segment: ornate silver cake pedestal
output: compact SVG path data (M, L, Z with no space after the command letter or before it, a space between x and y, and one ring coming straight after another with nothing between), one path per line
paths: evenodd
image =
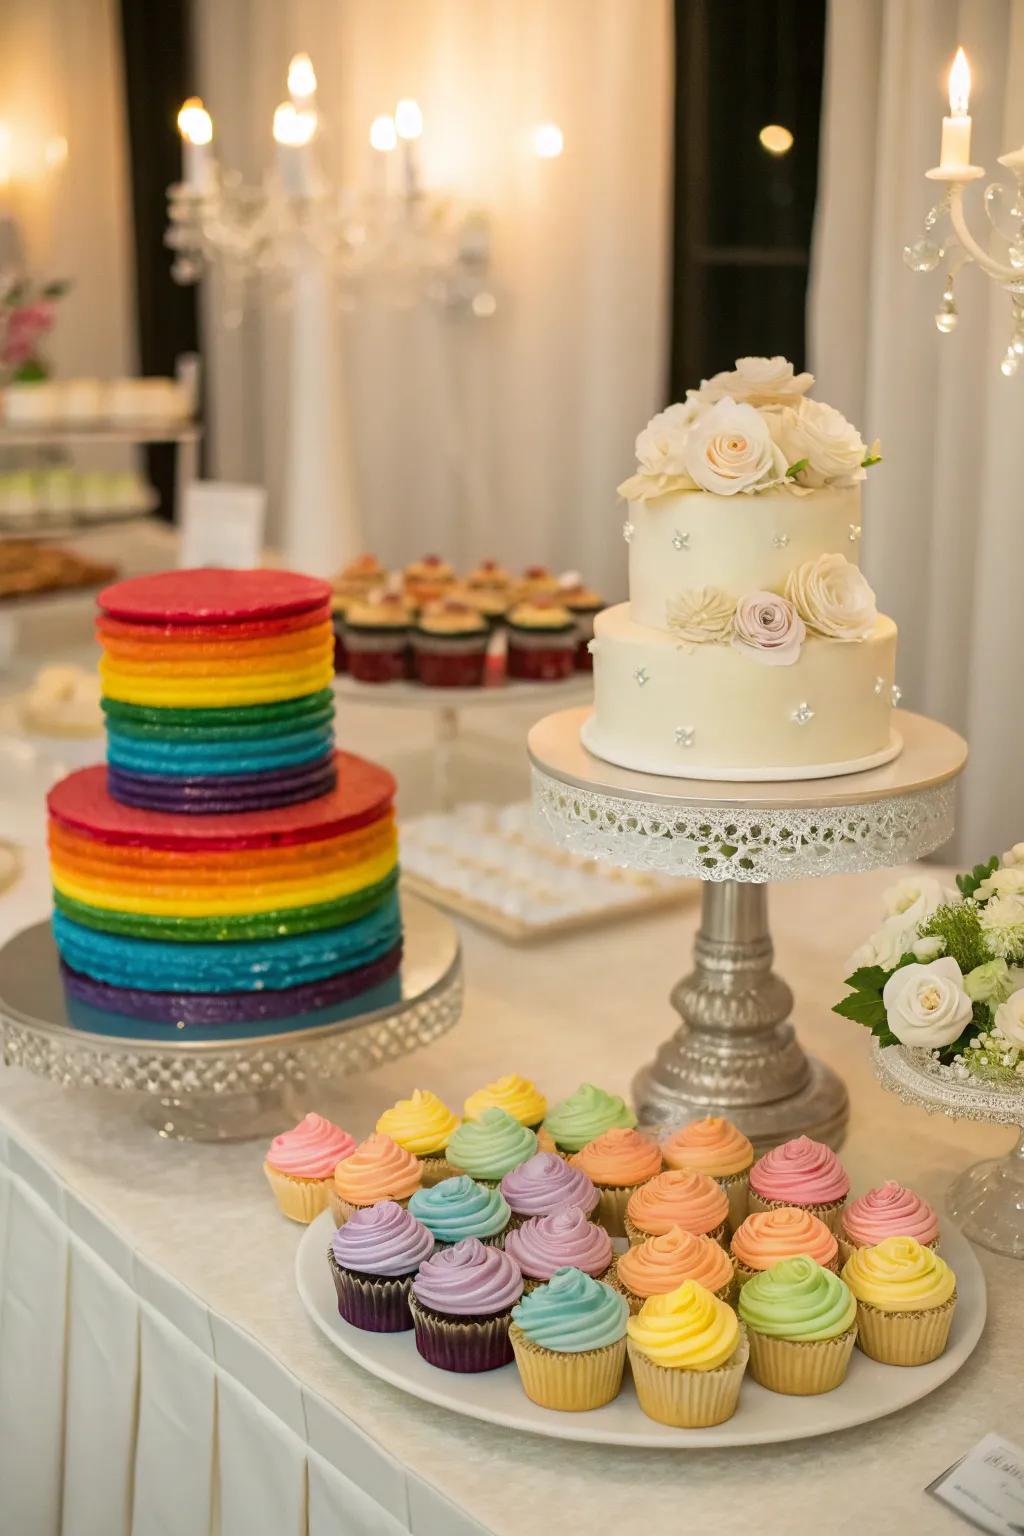
M899 756L881 768L829 779L747 784L662 777L617 768L590 754L580 742L580 728L590 710L574 709L547 716L528 737L535 808L557 841L576 851L632 868L699 878L703 883L702 919L694 948L695 968L674 987L670 998L683 1023L634 1080L633 1095L641 1123L673 1126L714 1111L726 1114L763 1150L803 1131L836 1147L844 1135L849 1107L845 1087L831 1068L804 1054L788 1021L793 1001L791 989L771 969L773 947L767 923L767 882L885 867L917 859L945 842L953 831L955 782L966 761L967 745L954 731L920 716L894 711L893 724L905 743Z
M957 1077L954 1070L937 1065L930 1053L900 1046L882 1047L873 1041L873 1065L881 1085L905 1103L958 1120L974 1120L1014 1126L1018 1132L1015 1145L1005 1157L985 1160L972 1166L952 1182L946 1196L946 1208L966 1236L979 1245L1014 1258L1024 1258L1024 1078L1016 1085Z
M324 1110L347 1077L396 1059L432 1042L458 1021L462 1002L461 951L452 921L428 903L409 895L403 897L404 953L399 975L346 1007L323 1011L334 1016L309 1015L309 1027L285 1032L279 1024L214 1026L201 1030L149 1025L111 1014L95 1015L102 1028L89 1029L89 1016L67 1004L49 923L40 923L19 933L0 949L0 1048L5 1065L19 1066L67 1086L115 1090L136 1103L144 1119L164 1137L182 1140L239 1140L272 1135L312 1108Z

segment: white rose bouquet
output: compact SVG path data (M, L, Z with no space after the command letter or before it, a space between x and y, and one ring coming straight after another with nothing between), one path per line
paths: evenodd
M930 1052L945 1071L955 1077L1020 1082L1024 1077L1024 868L1021 863L1022 844L957 877L955 892L927 875L903 880L885 894L883 923L854 954L846 984L851 990L833 1010L868 1027L883 1045L899 1044Z

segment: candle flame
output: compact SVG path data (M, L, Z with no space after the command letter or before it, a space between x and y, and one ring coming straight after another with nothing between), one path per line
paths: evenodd
M971 79L969 63L963 47L958 47L949 77L949 96L950 114L954 117L964 117L968 116Z
M398 136L405 140L414 140L419 138L423 131L423 114L418 104L413 98L403 98L396 105L394 116L395 125Z
M213 127L212 120L201 99L193 95L184 102L177 116L177 126L182 137L192 144L197 145L209 144L213 138Z
M315 110L306 108L298 109L290 99L280 104L275 110L273 122L273 137L277 143L288 146L301 147L310 144L317 133L318 119Z
M290 96L297 102L305 101L315 95L317 88L317 78L310 56L306 53L298 53L291 59L288 70L287 85Z
M374 119L371 125L369 135L371 147L375 150L385 153L392 151L396 148L397 140L397 133L394 120L390 115L380 115Z

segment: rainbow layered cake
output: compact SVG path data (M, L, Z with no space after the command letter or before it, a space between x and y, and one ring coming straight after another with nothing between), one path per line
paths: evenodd
M58 783L48 798L55 934L69 994L83 1003L154 1022L201 1025L290 1018L347 1001L393 976L401 959L393 778L374 764L334 749L331 681L333 648L328 584L283 572L192 570L121 582L99 596L100 671L108 740L108 764L78 771Z

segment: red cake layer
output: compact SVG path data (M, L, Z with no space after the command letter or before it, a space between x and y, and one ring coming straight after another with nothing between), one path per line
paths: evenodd
M353 754L335 752L338 782L330 793L302 803L265 811L202 815L155 812L122 804L108 795L106 766L99 765L74 772L55 786L46 798L50 814L57 822L99 842L160 849L226 851L300 844L336 837L369 824L388 813L395 793L395 780L388 771Z
M101 643L108 639L160 643L169 639L202 643L224 641L247 641L271 639L300 633L328 622L331 617L330 603L325 603L293 616L269 619L184 625L179 623L150 621L125 621L101 613L96 620L96 634Z
M324 606L330 599L329 583L289 572L270 570L226 570L210 568L169 571L116 583L101 591L97 600L102 612L129 622L187 624L233 623L286 617Z

